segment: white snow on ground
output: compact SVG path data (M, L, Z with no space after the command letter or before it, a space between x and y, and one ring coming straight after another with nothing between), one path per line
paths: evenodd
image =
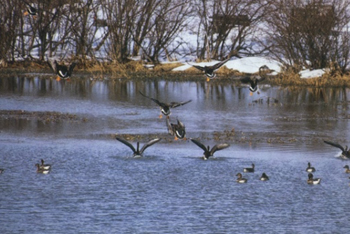
M244 73L257 73L262 65L267 65L271 69L275 71L271 75L275 75L281 72L281 68L282 64L272 59L264 57L247 57L243 58L232 59L223 65L230 69L238 71ZM192 67L192 65L208 66L213 65L219 61L213 59L211 62L207 62L193 63L195 62L184 63L184 65L174 68L173 71L184 71ZM322 69L312 70L307 69L300 72L301 78L311 78L320 77L326 72Z
M281 70L281 64L278 62L274 60L268 58L262 57L245 57L247 58L233 59L228 61L224 66L225 66L230 69L236 70L240 72L247 73L254 73L258 72L260 67L264 65L266 65L271 69L275 70L276 72L280 72ZM194 65L207 66L213 65L219 61L214 60L210 62L206 62L194 63L192 62L179 67L173 69L173 71L182 71L186 70L192 66L190 65Z
M324 69L320 69L312 70L307 69L302 71L298 74L300 74L300 78L305 78L303 79L311 78L320 77L325 73Z

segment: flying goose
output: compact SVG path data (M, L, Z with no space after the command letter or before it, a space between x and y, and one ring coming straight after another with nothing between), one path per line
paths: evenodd
M266 77L266 74L271 72L274 70L270 70L268 66L264 65L259 68L259 76L247 76L240 79L241 82L243 83L247 83L251 86L249 87L250 93L251 96L253 94L253 92L257 91L258 87L258 83L264 81ZM258 93L259 95L259 92Z
M205 147L202 143L194 139L190 139L190 140L202 149L204 150L204 152L203 159L205 160L209 159L209 157L213 156L215 152L226 148L230 146L229 144L225 143L217 144L211 149L210 150L210 146Z
M195 68L199 70L204 72L207 77L207 81L209 81L211 79L216 77L216 74L214 72L231 59L231 56L228 57L228 58L211 66L206 66L192 65Z
M170 119L168 115L166 119L166 124L168 129L168 133L176 138L175 139L175 140L180 139L186 139L185 136L186 135L185 126L181 121L177 119L177 124L173 123L170 122Z
M171 108L175 108L186 104L192 101L193 100L189 100L184 102L175 102L165 103L161 102L158 100L157 99L146 96L146 95L139 91L140 94L145 97L151 100L157 104L160 108L161 110L161 114L160 112L159 118L162 118L162 112L165 116L169 116L171 113L170 107Z
M133 157L141 157L143 156L143 152L149 147L158 142L162 139L160 138L156 138L150 141L143 145L143 146L140 150L139 147L140 145L138 141L137 143L136 150L134 147L131 143L121 138L117 137L116 136L116 140L120 141L121 142L130 148L133 152Z
M62 78L63 79L68 79L72 74L73 70L76 65L75 61L68 66L67 66L63 64L58 64L58 63L55 59L52 63L52 61L48 59L47 62L50 67L54 72L57 76L56 80L58 81Z

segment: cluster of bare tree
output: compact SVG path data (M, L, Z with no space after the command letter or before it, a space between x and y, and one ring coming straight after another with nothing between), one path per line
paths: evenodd
M344 71L349 64L350 36L346 26L350 24L350 1L346 0L146 0L30 0L1 0L0 5L0 60L13 62L17 58L27 58L35 55L44 61L46 56L73 57L84 63L88 60L95 60L101 58L122 63L128 61L128 57L140 55L149 62L158 63L161 56L172 57L192 55L200 59L223 59L229 55L246 56L261 54L268 54L288 65L299 67L321 68L335 66ZM35 16L23 15L29 4L38 10ZM188 37L182 38L183 31L196 38L198 42L195 46L187 41Z

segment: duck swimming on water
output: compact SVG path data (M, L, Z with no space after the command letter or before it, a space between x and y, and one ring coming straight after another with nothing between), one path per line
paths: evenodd
M160 138L156 138L150 141L143 145L143 146L140 150L139 147L140 145L138 141L137 143L136 150L135 148L131 143L121 138L117 137L116 136L116 140L120 141L121 142L130 148L133 152L133 157L141 157L143 156L143 152L149 147L158 142L162 139Z
M244 168L243 171L246 172L250 172L251 173L255 171L255 167L254 163L252 163L252 167L250 168Z
M237 177L236 182L239 183L246 183L247 181L247 179L242 177L242 174L241 173L237 173L236 175Z
M313 178L313 174L311 172L310 174L309 172L308 177L307 183L310 184L318 184L322 181L321 180L320 178Z
M308 167L306 169L307 172L315 172L316 171L314 167L311 167L311 163L309 161L308 163Z
M205 147L205 145L198 141L194 139L190 139L190 140L202 149L204 150L204 152L203 159L206 160L213 156L215 152L226 148L230 146L229 144L225 143L217 144L211 149L210 150L210 146Z

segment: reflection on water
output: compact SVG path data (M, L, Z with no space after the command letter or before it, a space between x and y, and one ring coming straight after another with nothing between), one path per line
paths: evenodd
M70 82L35 76L0 77L0 167L6 170L0 177L0 224L0 233L59 233L63 230L68 233L154 233L273 233L277 232L298 233L308 232L345 233L349 228L349 180L342 168L348 162L334 158L340 151L321 142L325 139L350 143L348 95L350 89L338 88L313 88L260 86L260 94L249 95L248 87L217 81L151 81L126 79L95 81L84 78L73 78ZM190 103L172 110L171 118L178 118L186 125L187 137L199 137L204 144L213 145L218 142L229 142L231 147L215 153L216 159L205 161L199 159L204 152L190 141L169 141L164 119L158 119L159 109L154 102L140 95L138 91L162 101L182 101L193 99ZM145 157L139 160L130 157L130 149L117 143L112 136L116 134L151 134L163 136L162 141L146 150ZM307 174L305 169L309 160L316 168L315 177L323 178L320 186L306 185ZM235 174L255 162L257 173L245 174L248 179L248 184L236 184ZM49 175L36 175L34 165L42 158L54 167ZM262 183L258 179L263 171L270 176L270 181ZM276 104L266 102L268 96L280 101ZM265 101L258 103L252 102L261 98ZM149 139L141 139L142 144Z
M255 92L253 96L249 96L249 90L244 86L239 86L226 82L213 82L191 81L183 82L134 80L124 79L98 81L80 78L73 79L69 82L65 81L59 82L52 79L36 77L5 77L0 80L1 99L0 100L1 110L48 111L75 114L94 121L92 125L90 120L85 123L90 128L76 126L82 134L90 132L114 133L118 131L125 133L146 133L140 127L145 126L153 127L155 132L162 132L165 126L153 118L157 116L158 107L150 100L142 97L138 92L140 91L150 96L163 101L181 101L192 99L191 103L173 110L172 117L181 119L185 124L189 132L196 132L229 131L233 129L245 132L288 132L296 135L320 132L326 137L330 134L339 139L349 138L346 130L348 126L349 110L347 97L350 90L343 88L322 88L278 87L260 86L260 95ZM19 120L15 118L1 118L0 124L14 131L28 127L34 129L38 127L37 123L29 118ZM267 103L267 96L279 100L277 104ZM253 103L258 99L264 99L262 103ZM74 123L65 122L61 124L70 126ZM51 126L47 122L45 126ZM15 125L12 129L11 125Z

